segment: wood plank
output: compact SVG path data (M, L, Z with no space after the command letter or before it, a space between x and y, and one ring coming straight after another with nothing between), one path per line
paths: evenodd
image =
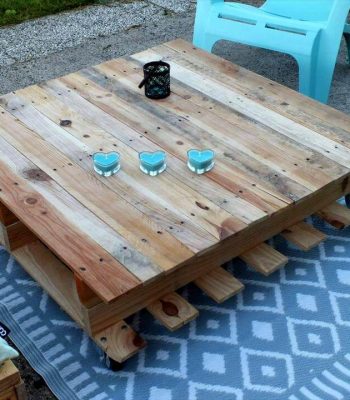
M137 151L145 150L150 151L156 150L157 146L142 135L128 126L88 101L62 82L58 80L54 80L48 82L42 86L49 92L61 100L75 112L83 116L86 121L95 125L98 125L116 139L128 145ZM262 218L266 218L266 213L247 201L231 192L212 180L207 176L201 176L193 175L187 168L183 168L183 162L176 157L169 157L167 173L174 175L181 178L182 182L191 187L204 196L242 221L246 223Z
M101 148L105 151L118 150L123 156L123 168L118 175L118 179L106 180L102 177L97 176L104 184L119 194L127 201L132 200L134 205L142 212L155 218L161 227L177 238L194 251L199 251L215 243L222 235L221 227L224 221L227 234L232 233L246 224L237 224L233 217L188 186L183 184L181 180L172 175L165 173L154 179L147 179L147 190L145 190L145 176L139 170L138 163L138 152L101 129L96 125L86 120L39 87L32 87L19 92L8 102L7 109L40 135L87 171L91 171L91 160L88 156ZM65 128L60 127L59 121L69 116L73 124ZM17 100L22 106L15 109L13 104ZM86 131L98 133L86 138ZM230 232L230 220L233 229ZM199 208L196 204L204 206ZM167 190L171 186L173 190Z
M41 240L45 242L49 248L85 281L87 285L95 291L102 300L110 302L123 293L127 292L139 285L139 281L101 247L83 234L66 220L65 216L60 213L53 207L38 193L33 191L31 187L21 178L12 172L7 165L0 161L0 199L6 206L10 206L12 211L18 216L25 225L30 226L31 231Z
M350 148L349 132L350 134L350 117L346 114L324 104L318 102L308 97L299 95L293 90L285 86L262 77L257 74L214 55L201 50L188 43L180 39L165 44L165 45L195 64L200 68L204 68L208 71L215 71L215 75L220 74L220 79L233 86L247 97L268 107L287 117L344 145Z
M296 246L305 251L307 251L319 245L322 241L326 240L327 236L322 232L315 228L313 226L302 221L282 231L281 234L284 238L292 243Z
M172 76L208 96L226 105L230 108L243 114L261 123L268 123L269 126L284 135L308 146L341 165L347 167L350 154L350 149L339 143L335 142L329 138L286 117L240 94L235 88L223 84L214 78L197 71L192 67L188 66L184 67L175 59L171 62L172 66ZM151 50L131 56L139 61L144 63L151 59L159 59L161 55L157 47L157 51Z
M0 368L0 393L6 390L11 388L20 382L20 375L18 370L10 359L9 361L5 361L4 365Z
M93 338L109 357L118 362L122 363L135 354L144 347L146 346L146 342L126 323L121 321L95 334Z
M165 271L170 269L192 256L193 252L171 235L160 228L155 221L140 212L133 206L107 187L101 181L97 179L93 171L87 172L83 170L71 160L58 151L54 147L14 119L14 118L5 111L0 116L3 124L0 128L0 135L53 179L86 207L123 236L138 250L150 258ZM96 193L102 193L104 194L96 197Z
M56 208L69 219L70 223L76 226L85 234L89 236L120 262L133 274L144 283L162 273L162 270L134 248L130 243L92 213L60 186L43 171L31 162L9 144L0 136L0 159L10 167L36 191L42 195L50 204Z
M59 259L54 256L48 248L38 241L16 250L12 253L15 258L32 278L65 310L80 326L84 328L83 316L80 301L77 293L73 274Z
M248 265L266 276L270 275L278 269L283 267L288 261L287 257L283 255L273 248L265 243L263 243L242 254L238 257L241 259L248 264Z
M36 237L22 222L18 221L10 225L6 226L0 223L0 229L2 229L2 235L1 235L5 248L9 251L13 251L21 247L34 242L38 240Z
M350 211L347 207L343 206L338 203L333 203L317 212L316 215L338 229L343 229L350 225Z
M234 296L244 289L244 285L227 271L220 266L211 272L196 279L194 282L199 288L215 301L218 303L221 303Z
M147 310L167 328L171 331L175 331L192 320L198 316L198 310L189 303L182 297L175 292L172 292L160 298L148 306Z

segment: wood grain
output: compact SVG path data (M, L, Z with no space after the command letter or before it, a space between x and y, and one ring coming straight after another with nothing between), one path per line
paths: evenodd
M9 389L19 383L21 378L18 370L10 359L9 361L5 361L5 363L0 369L0 393L8 389Z
M322 241L326 240L327 236L323 233L311 225L304 222L300 222L282 231L281 234L285 239L292 243L296 246L305 251L307 251L314 247L319 245Z
M10 389L0 393L0 400L19 400L17 396L17 394L14 388Z
M238 280L231 275L231 274L221 267L218 267L211 272L196 279L194 282L199 288L215 301L218 303L221 303L234 296L244 289L244 285Z
M251 267L258 271L267 276L274 272L278 269L283 267L288 261L288 258L280 253L269 245L263 243L259 245L246 252L242 253L239 257Z
M338 203L333 203L317 212L316 215L323 219L331 225L339 229L343 229L350 225L350 211L347 207L343 206Z
M146 343L128 324L123 321L117 323L95 334L93 338L109 357L116 361L121 363L125 361L136 353L146 345Z
M148 306L147 310L167 328L171 331L175 331L198 316L198 310L189 303L182 297L175 292L172 292L160 298Z

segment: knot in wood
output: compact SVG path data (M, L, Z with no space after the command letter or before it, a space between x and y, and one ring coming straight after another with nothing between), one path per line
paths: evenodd
M70 127L72 125L72 121L70 120L61 120L60 122L60 126L65 127Z
M24 174L27 179L34 181L47 181L51 180L50 176L46 173L43 171L39 169L34 168L32 169L31 169L24 171Z
M136 334L133 340L133 343L135 347L140 348L144 347L145 346L145 342L143 338L140 335Z
M166 301L161 300L162 305L162 309L165 314L169 316L178 316L179 312L178 308L174 303Z
M198 207L202 209L207 211L208 209L209 211L209 207L205 205L204 205L201 203L197 201L195 202Z
M25 202L30 205L32 205L36 204L38 200L32 197L29 197L25 199Z

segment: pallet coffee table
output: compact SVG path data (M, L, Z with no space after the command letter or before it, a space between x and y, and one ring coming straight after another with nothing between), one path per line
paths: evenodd
M0 100L0 195L1 241L28 272L102 348L112 366L124 361L145 346L145 341L123 320L144 307L170 329L177 329L198 315L198 311L175 291L192 281L216 301L221 302L243 289L243 285L220 266L235 257L240 257L252 267L266 275L285 265L288 259L264 242L278 233L305 250L325 239L325 235L302 220L315 213L340 228L350 224L350 210L335 203L337 199L350 192L350 117L217 57L206 53L181 40L177 40L132 56L110 61L94 67L2 96ZM158 101L147 99L137 86L142 78L142 65L150 60L168 60L172 70L172 95L166 99ZM186 167L186 153L191 148L210 148L216 151L216 168L204 175L196 175ZM114 151L121 153L122 169L112 178L102 178L93 171L91 156L95 151ZM150 178L138 169L138 152L159 150L167 151L168 169L158 177Z

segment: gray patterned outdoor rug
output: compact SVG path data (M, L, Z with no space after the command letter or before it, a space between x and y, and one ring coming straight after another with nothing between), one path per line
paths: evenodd
M243 263L235 260L229 268L247 286L242 293L221 305L216 304L190 284L181 294L200 310L199 318L175 333L170 333L145 311L137 315L129 322L148 342L148 347L129 361L121 372L114 373L105 368L99 352L94 344L86 335L41 289L4 250L0 249L0 319L12 329L11 337L30 363L44 378L48 385L60 400L261 400L287 399L292 400L346 400L350 399L350 229L338 231L314 219L316 227L328 234L328 241L306 253L298 250L278 236L272 244L289 258L288 266L267 278L247 269Z

